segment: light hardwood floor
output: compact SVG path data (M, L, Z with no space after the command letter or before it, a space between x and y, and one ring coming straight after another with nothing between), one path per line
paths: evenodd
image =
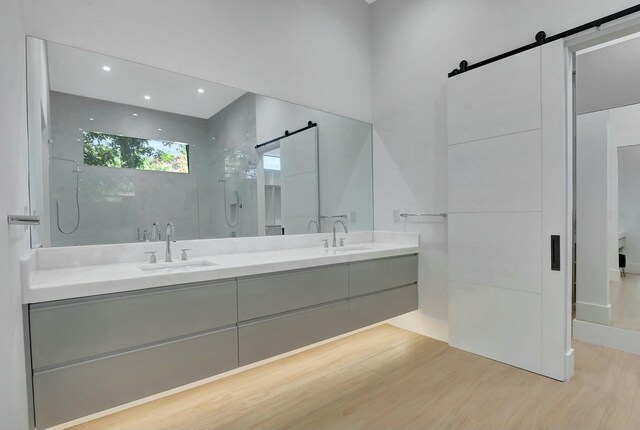
M640 331L640 275L632 274L628 274L619 281L610 281L611 319L609 325L620 328L630 329L631 330Z
M195 430L201 429L534 429L640 429L640 356L575 341L576 371L572 381L562 383L452 348L444 343L387 325L383 325L212 383L78 426L73 429Z

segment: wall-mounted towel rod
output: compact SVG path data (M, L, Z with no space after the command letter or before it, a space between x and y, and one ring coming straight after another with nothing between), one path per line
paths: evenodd
M7 220L8 220L8 224L13 225L23 225L36 226L40 224L40 217L33 215L8 215Z
M410 217L441 217L445 218L449 215L446 213L401 213L400 216L401 217L405 218Z

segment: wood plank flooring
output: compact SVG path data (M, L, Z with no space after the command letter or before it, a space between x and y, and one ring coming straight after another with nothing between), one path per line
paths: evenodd
M611 318L609 325L620 328L630 329L631 330L640 331L640 275L632 274L628 273L626 277L622 277L620 281L610 281Z
M308 429L640 429L640 356L575 341L576 373L571 381L562 383L452 348L444 343L387 325L383 325L339 340L196 388L75 427L76 430L108 429L113 430Z

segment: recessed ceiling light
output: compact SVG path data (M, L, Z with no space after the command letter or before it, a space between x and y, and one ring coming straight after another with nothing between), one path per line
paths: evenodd
M152 98L148 95L145 95L144 98L145 100L149 100Z
M111 67L107 65L104 65L102 68L103 70L109 72L107 71L111 71Z
M94 121L94 118L92 117L89 118L90 121Z
M138 116L138 114L137 113L133 113L133 116Z
M204 93L205 90L201 88L200 87L197 91L199 92L197 93Z
M210 139L214 140L217 138L213 137Z
M83 131L83 129L82 128L78 128L78 131Z
M158 131L162 131L162 129L160 128L157 129Z
M77 141L79 142L81 139L78 138Z

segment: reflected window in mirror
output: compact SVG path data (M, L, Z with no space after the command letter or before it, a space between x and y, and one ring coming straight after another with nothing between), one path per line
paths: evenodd
M189 145L186 143L146 139L89 131L83 131L83 157L85 165L114 168L125 168L176 173L189 173Z

